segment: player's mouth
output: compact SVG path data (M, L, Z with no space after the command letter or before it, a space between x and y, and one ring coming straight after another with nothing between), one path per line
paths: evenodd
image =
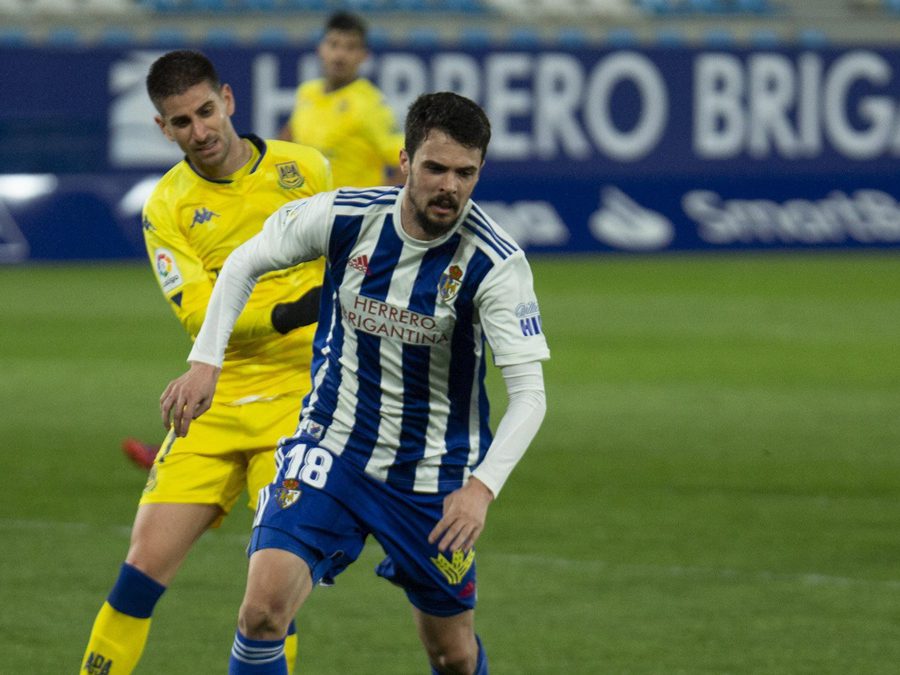
M444 197L431 200L429 203L429 207L435 215L444 218L451 216L455 216L458 210L459 206L457 201L449 197Z
M218 140L212 140L200 145L194 146L194 151L199 155L205 158L208 158L216 154L219 148Z

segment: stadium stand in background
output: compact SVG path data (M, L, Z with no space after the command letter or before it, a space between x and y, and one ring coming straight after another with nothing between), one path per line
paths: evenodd
M795 44L810 48L859 43L894 44L900 24L900 0L609 0L327 0L0 0L0 46L30 45L191 46L239 44L279 46L314 43L325 15L339 8L363 13L371 22L373 47L412 45L522 46L575 47L607 46L622 48L637 45L773 46Z

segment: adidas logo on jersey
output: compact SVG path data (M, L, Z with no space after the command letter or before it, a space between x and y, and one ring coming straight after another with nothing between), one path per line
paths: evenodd
M355 258L354 258L349 261L348 266L366 275L369 275L368 260L367 255L361 255Z

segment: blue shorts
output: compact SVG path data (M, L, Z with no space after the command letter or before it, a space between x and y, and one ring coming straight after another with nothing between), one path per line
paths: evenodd
M372 534L388 555L375 569L378 575L402 587L413 605L429 615L450 616L474 608L476 599L475 551L445 555L428 542L428 535L442 516L444 495L403 491L369 477L345 460L318 446L312 437L302 436L280 447L276 454L278 472L273 483L261 490L249 553L266 548L276 548L294 553L309 564L314 583L332 583L337 575L358 558L368 535Z

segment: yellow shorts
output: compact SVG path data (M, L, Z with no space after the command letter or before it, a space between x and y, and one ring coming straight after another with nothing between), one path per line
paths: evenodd
M177 439L172 432L168 434L150 471L140 504L160 503L217 504L224 512L211 527L219 526L223 517L228 514L246 486L249 507L254 510L259 490L271 482L275 475L274 452L278 439L295 433L303 397L299 393L240 405L213 404L207 412L192 422L187 437Z

